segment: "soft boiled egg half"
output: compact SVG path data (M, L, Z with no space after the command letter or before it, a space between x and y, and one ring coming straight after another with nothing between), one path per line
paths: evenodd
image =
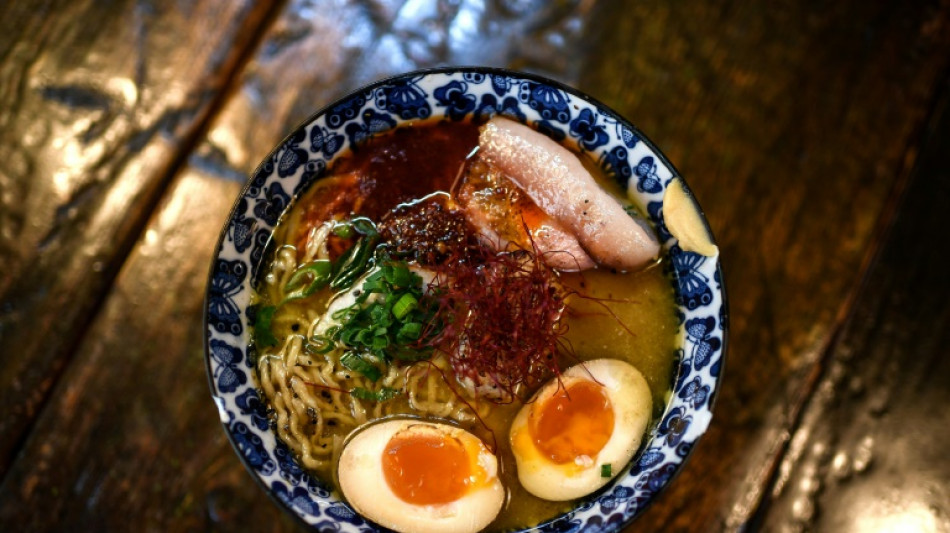
M648 384L640 372L629 364L619 360L599 359L576 365L563 372L559 382L556 378L543 386L532 400L521 409L511 426L510 440L520 482L527 491L545 500L560 501L575 499L591 493L605 485L623 469L638 449L652 413L652 401Z
M338 474L340 487L348 502L362 515L390 529L401 532L476 532L487 526L498 514L505 500L505 491L499 479L497 458L477 437L466 431L449 425L405 419L376 423L356 433L346 444L339 459Z

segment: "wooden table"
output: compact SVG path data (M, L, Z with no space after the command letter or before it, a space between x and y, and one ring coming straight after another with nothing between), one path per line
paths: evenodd
M437 5L411 0L260 1L240 0L151 1L35 0L0 4L0 479L0 531L286 531L298 528L253 482L228 443L209 397L202 350L202 300L213 245L244 178L277 141L310 113L347 91L387 74L438 64L484 64L536 71L575 85L623 113L658 143L687 179L704 206L722 251L732 313L728 362L713 424L680 476L629 531L950 531L950 425L950 286L947 215L950 209L950 5L945 1L724 1L464 0Z

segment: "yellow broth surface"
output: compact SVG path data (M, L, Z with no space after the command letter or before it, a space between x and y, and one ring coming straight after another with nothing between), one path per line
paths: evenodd
M571 345L573 353L560 355L560 366L562 370L579 362L603 358L619 359L630 363L644 375L652 393L654 418L663 410L671 387L677 326L672 286L658 264L641 272L625 274L602 269L560 274L560 281L570 295L567 300L568 307L562 319L567 322L566 344ZM487 530L504 531L529 527L551 519L573 508L577 502L550 502L530 495L519 483L509 440L509 427L523 404L519 401L500 405L466 396L465 400L478 409L487 410L481 421L454 421L460 426L483 439L499 458L499 476L508 493L505 506ZM299 247L300 228L309 223L307 219L322 220L324 215L319 213L320 198L332 198L338 181L348 177L338 171L314 185L282 220L275 234L276 247ZM321 316L333 294L326 288L310 297L280 305L272 319L272 331L282 344L291 337L305 335L309 324ZM461 390L444 355L435 352L433 361L442 372L434 370L428 363L404 364L410 372L428 372L425 387L445 387L446 379L454 390ZM366 410L379 412L382 419L405 414L433 418L415 410L403 393L386 402L384 410L367 402ZM277 305L282 297L267 282L269 273L265 270L254 299L258 305ZM342 442L353 429L329 422L323 433L335 437L334 442ZM338 489L336 465L334 461L314 471L317 476L332 483ZM321 365L322 361L316 356L302 354L296 361L297 366ZM376 218L386 208L378 201L361 213ZM620 200L624 196L617 186L599 176L601 184ZM392 204L406 199L395 196ZM399 195L394 188L385 194ZM525 398L536 391L523 391ZM436 124L432 129L437 132L442 125Z

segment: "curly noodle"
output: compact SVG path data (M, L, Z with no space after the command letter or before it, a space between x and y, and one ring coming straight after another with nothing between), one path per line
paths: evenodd
M486 415L489 405L466 402L448 383L451 369L445 356L437 352L431 360L410 364L391 363L381 378L375 382L342 366L338 360L342 354L339 348L318 356L312 355L304 349L305 335L293 333L286 336L278 346L263 350L258 359L258 376L265 401L273 410L272 418L278 435L308 469L329 473L340 452L345 438L352 430L372 420L395 414L404 414L452 419L462 423L470 423ZM261 287L263 293L270 302L281 302L286 295L283 288L298 265L296 248L285 245L278 250ZM274 331L288 331L296 324L298 329L312 336L323 317L318 306L297 305L285 305L275 314L272 325ZM402 392L398 398L383 403L359 399L348 392L358 387L373 390L381 386L392 388ZM301 264L319 256L320 244L309 242ZM328 232L314 231L313 236L324 240Z

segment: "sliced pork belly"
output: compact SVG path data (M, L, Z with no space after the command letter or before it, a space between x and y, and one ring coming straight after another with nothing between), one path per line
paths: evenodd
M597 263L623 270L638 269L654 259L659 255L659 244L649 229L628 215L619 202L600 187L576 155L546 136L528 127L505 118L495 117L483 126L479 139L480 156L507 176L523 189L539 208L569 230Z
M535 248L549 266L562 271L577 271L592 268L596 265L581 246L576 237L556 220L537 207L523 191L497 169L477 159L468 168L457 195L459 204L468 219L478 230L483 242L498 250L505 249L511 243L526 249Z

